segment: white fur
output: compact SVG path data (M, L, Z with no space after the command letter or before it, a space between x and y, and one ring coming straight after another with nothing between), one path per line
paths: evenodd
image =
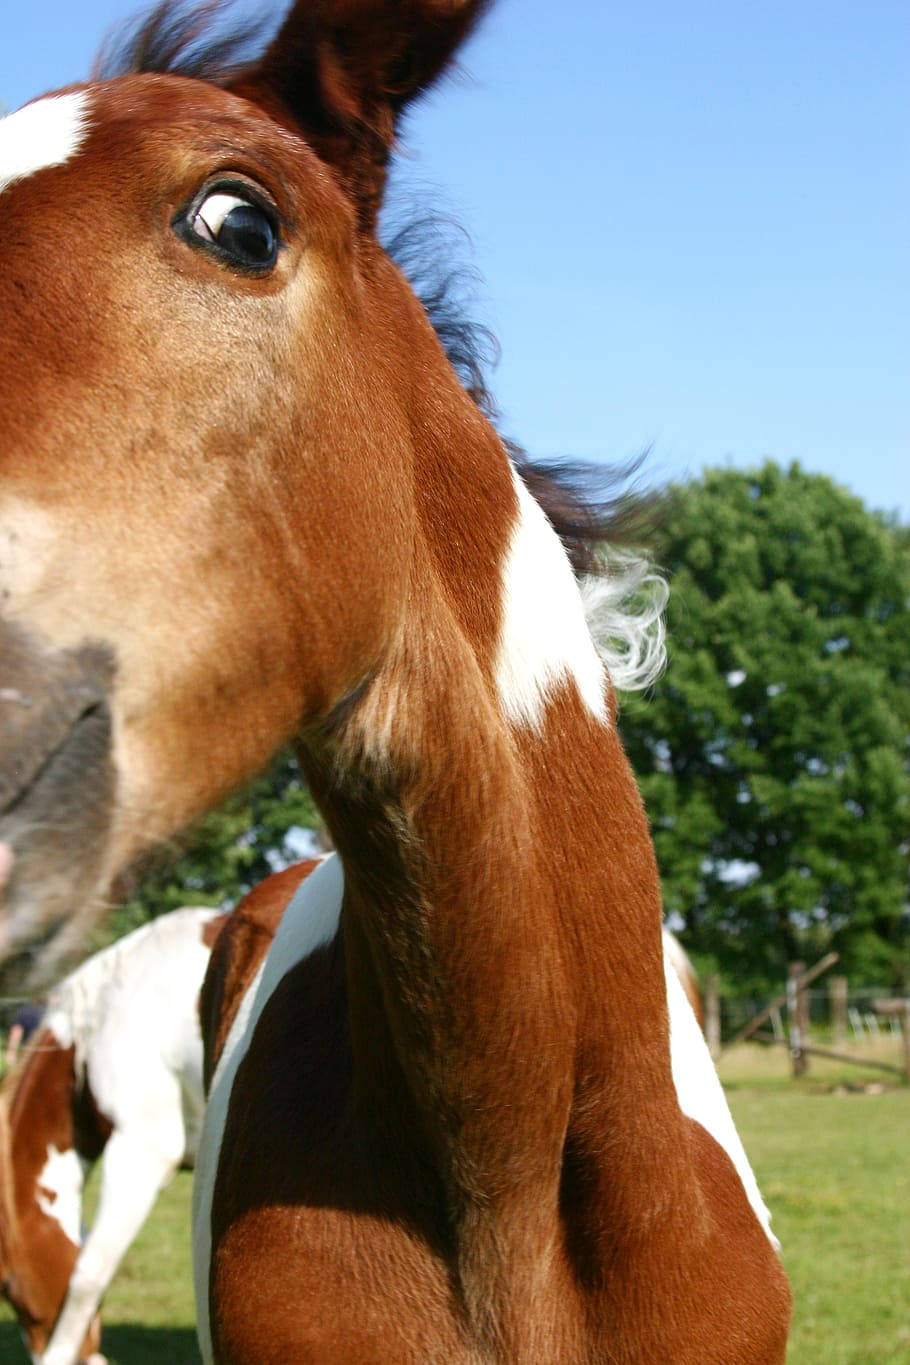
M684 990L686 981L689 977L695 983L695 972L688 956L677 938L665 926L662 931L662 937L664 956L670 963L683 984Z
M699 1123L728 1154L741 1179L747 1198L773 1246L779 1250L779 1241L770 1230L770 1213L763 1201L753 1172L736 1129L710 1053L689 1001L685 994L669 953L665 951L665 971L670 1019L670 1042L672 1074L682 1112Z
M179 1125L172 1124L169 1149L162 1147L160 1127L155 1141L148 1143L145 1134L116 1129L108 1141L103 1157L101 1193L95 1218L82 1246L70 1280L66 1297L50 1340L41 1360L41 1365L76 1365L79 1348L98 1310L101 1299L128 1248L142 1227L162 1188L173 1175L181 1160Z
M0 120L0 194L13 183L46 168L63 164L75 155L84 141L89 127L89 95L84 91L43 98Z
M573 679L589 713L602 724L607 721L605 672L586 623L580 593L563 546L540 507L513 468L513 480L519 507L504 567L502 589L502 621L496 669L498 691L505 716L515 726L540 730L550 700L559 687Z
M50 996L45 1022L64 1049L74 1044L77 1078L86 1072L96 1104L114 1126L102 1157L100 1195L94 1221L83 1241L63 1306L40 1365L71 1365L121 1259L144 1222L159 1193L181 1163L193 1160L198 1142L202 1111L202 1048L198 1017L198 995L210 954L202 939L204 924L218 912L192 907L163 916L93 957L62 982ZM42 1209L60 1222L71 1242L80 1243L82 1168L75 1151L59 1154L51 1150L39 1183L58 1195L52 1200L36 1192Z
M211 1221L213 1194L225 1124L238 1068L246 1055L266 1004L286 974L320 947L332 941L338 930L344 886L342 865L337 855L329 855L299 886L283 916L268 954L246 993L236 1015L212 1081L196 1163L193 1197L193 1249L198 1338L204 1365L212 1365L213 1355L209 1309L209 1282L211 1255Z
M643 690L655 682L665 666L666 658L664 614L669 594L668 585L645 558L626 552L604 550L604 573L584 579L581 589L587 622L598 649L607 667L613 686L619 691Z
M72 1149L60 1152L53 1144L49 1144L47 1151L47 1160L38 1177L36 1197L38 1205L45 1214L57 1222L70 1242L78 1246L81 1241L81 1206L84 1177L84 1169L76 1152Z
M61 1048L66 1049L73 1045L75 1041L75 1037L72 1017L65 1007L59 1007L55 1002L55 997L52 996L42 1020L42 1027L50 1031Z

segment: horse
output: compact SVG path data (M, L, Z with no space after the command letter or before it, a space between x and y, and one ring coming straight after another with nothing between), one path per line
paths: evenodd
M198 1331L205 1360L461 1364L615 1361L776 1365L784 1359L791 1296L764 1208L694 1016L663 960L659 882L646 817L617 732L617 691L653 677L659 631L636 607L649 574L610 549L598 586L610 624L605 658L592 643L576 575L617 542L604 508L505 444L476 385L461 379L421 303L376 236L389 160L408 108L441 77L486 7L482 0L297 0L259 56L216 45L162 7L115 72L34 102L0 124L0 178L5 230L0 292L0 550L6 726L0 756L7 957L37 935L78 937L92 911L60 927L63 877L89 907L127 863L214 803L292 738L337 853L314 869L286 908L253 990L234 1019L211 1084L194 1184Z
M319 865L322 859L302 860L274 873L253 887L236 905L219 931L201 987L199 1005L203 1052L203 1090L208 1095L214 1073L237 1014L243 1008L251 987L269 950L284 912L299 886Z
M145 1221L157 1197L179 1166L194 1163L203 1113L202 1048L197 1001L212 944L226 917L211 909L185 908L160 917L90 958L51 993L43 1023L0 1093L0 1275L4 1294L16 1312L33 1359L45 1365L105 1365L100 1350L100 1303L123 1257ZM100 1195L91 1227L83 1239L81 1218L84 1177L101 1158Z
M705 1022L704 1003L696 971L684 948L677 937L665 926L663 930L663 945L665 961L669 963L678 978L701 1031L705 1032Z

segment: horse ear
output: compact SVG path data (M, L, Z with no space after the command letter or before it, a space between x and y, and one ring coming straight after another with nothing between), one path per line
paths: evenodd
M270 113L300 130L356 201L361 225L372 229L382 198L388 161L403 110L438 78L475 24L489 0L296 0L275 39L254 68L246 71L233 87L237 93L268 108Z

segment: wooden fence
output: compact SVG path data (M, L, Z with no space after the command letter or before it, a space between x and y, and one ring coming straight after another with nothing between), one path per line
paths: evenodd
M753 1016L728 1040L721 1042L720 994L717 976L709 976L705 982L705 1004L706 1036L713 1056L717 1058L723 1050L746 1040L769 1046L785 1046L789 1049L792 1073L796 1078L806 1073L811 1055L890 1073L910 1084L910 998L878 999L873 1002L873 1010L885 1020L895 1020L899 1024L902 1056L900 1065L849 1053L837 1048L821 1046L809 1040L809 986L838 961L838 954L831 952L807 969L803 962L790 963L786 988ZM828 994L831 1012L833 1042L842 1044L846 1041L849 1012L847 981L844 976L830 978ZM785 1032L779 1022L783 1007L786 1011L787 1026ZM765 1026L770 1023L774 1026L770 1032Z

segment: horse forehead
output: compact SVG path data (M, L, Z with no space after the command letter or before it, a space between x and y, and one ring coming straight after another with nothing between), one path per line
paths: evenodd
M86 170L100 171L106 183L113 184L144 160L150 162L145 172L151 183L192 172L201 161L230 162L250 156L252 169L270 168L281 181L308 182L318 161L301 136L246 99L206 82L171 74L143 73L85 85L73 90L49 94L0 119L0 192L43 170L77 161Z
M29 177L41 170L64 164L76 156L84 145L91 125L91 96L87 89L47 96L28 105L0 120L0 193L15 182Z

